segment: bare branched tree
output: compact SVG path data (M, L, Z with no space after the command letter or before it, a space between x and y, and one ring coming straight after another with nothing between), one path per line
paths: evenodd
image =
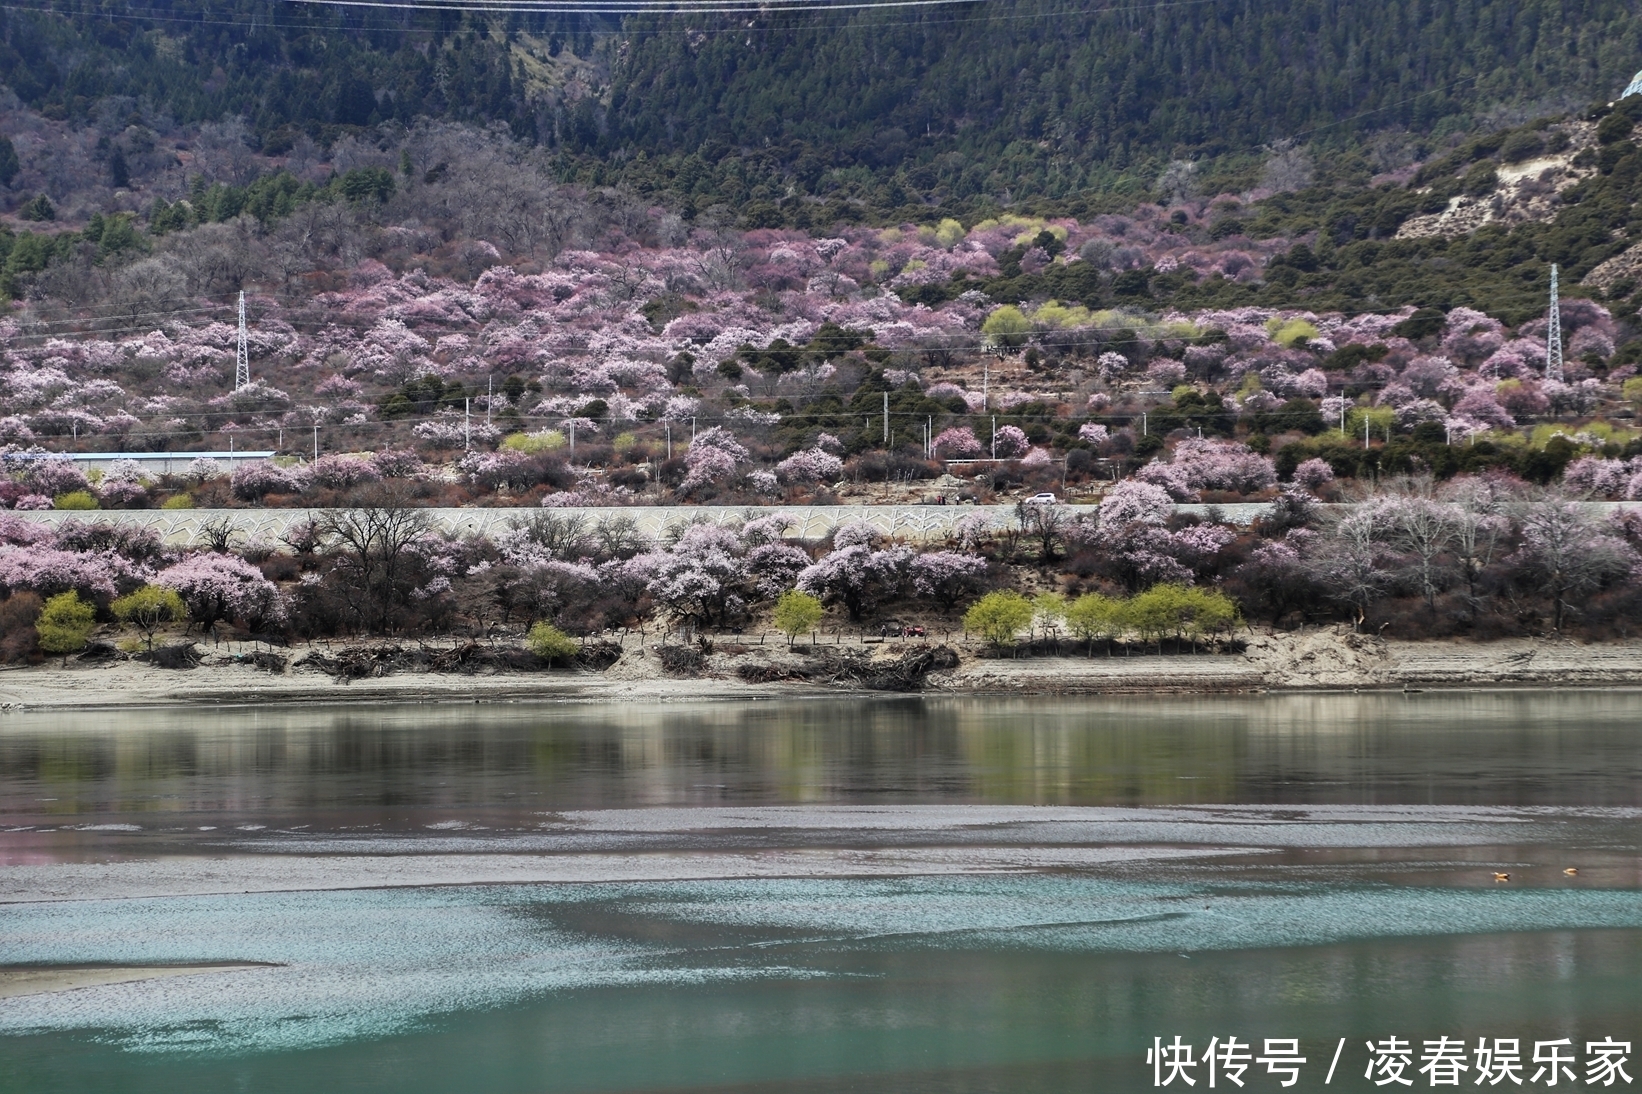
M527 539L551 557L563 561L575 561L591 553L593 546L586 517L578 514L557 513L545 510L510 523L517 530L523 532Z
M357 623L372 634L393 632L413 591L417 560L412 548L431 533L432 525L426 510L407 507L410 499L388 486L378 490L366 504L329 514L319 522L329 555L341 580L335 583Z
M1523 543L1517 555L1523 570L1550 601L1553 631L1561 632L1567 611L1576 610L1580 601L1607 582L1627 572L1636 559L1623 541L1602 528L1580 504L1548 492L1518 505L1517 513Z

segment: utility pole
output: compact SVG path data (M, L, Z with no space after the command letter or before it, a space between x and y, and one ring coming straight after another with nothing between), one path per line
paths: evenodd
M996 437L997 433L996 416L992 416L991 421L991 458L996 461Z
M1551 270L1549 314L1548 318L1547 341L1546 379L1560 382L1564 380L1562 343L1558 293L1558 266L1552 263Z
M890 437L889 424L889 413L888 392L883 392L883 440L887 450Z
M989 376L989 361L983 358L983 411L988 410Z
M471 450L471 398L469 397L464 399L464 450Z
M1365 412L1364 421L1364 447L1366 452L1370 447L1370 421L1369 417Z
M318 421L313 422L313 457L316 462L319 457Z
M243 289L238 296L238 329L236 351L236 368L235 391L250 385L248 354L248 341L245 306L245 295Z
M671 461L672 455L670 420L665 423L667 461Z
M576 424L574 419L569 420L569 458L573 464L575 453L575 434Z

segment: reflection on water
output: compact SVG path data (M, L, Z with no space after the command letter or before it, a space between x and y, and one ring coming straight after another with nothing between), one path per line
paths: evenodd
M182 709L13 715L0 722L0 818L15 824L96 816L106 823L161 823L167 816L263 825L393 823L443 809L488 811L501 823L510 811L675 804L980 802L1050 804L1284 803L1642 804L1642 753L1634 746L1642 693L1580 691L1104 699L840 699L673 705L413 706L246 710Z
M0 905L0 963L267 961L279 966L11 1000L0 1012L0 1092L359 1091L495 1094L556 1091L997 1092L1135 1091L1151 1087L1143 1052L1153 1037L1298 1037L1311 1060L1327 1060L1342 1036L1353 1054L1328 1089L1363 1090L1363 1039L1616 1037L1642 1046L1642 906L1634 809L1564 811L1520 807L1642 805L1642 692L1578 692L1110 699L822 699L713 704L342 707L22 714L0 718L0 884L43 871L198 863L198 870L288 875L299 856L353 865L336 851L386 845L428 861L450 850L683 850L700 860L795 846L827 856L890 843L958 861L986 842L1014 851L1074 842L1166 846L1186 856L970 876L832 877L250 893L233 884L191 895ZM730 829L756 806L916 805L889 835L825 809L790 810L791 828ZM1000 824L1004 812L933 806L1273 805L1277 810L1121 810L1121 819L1042 816ZM571 847L570 810L720 806L604 816L599 847ZM1331 804L1422 808L1304 813ZM1320 1066L1297 1089L1321 1089ZM1426 805L1509 806L1456 812ZM1263 1073L1247 1089L1280 1089Z

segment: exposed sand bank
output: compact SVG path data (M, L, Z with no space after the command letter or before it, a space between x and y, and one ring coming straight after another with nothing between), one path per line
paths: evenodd
M294 831L230 837L212 854L0 864L0 904L464 885L642 883L747 879L948 876L1114 868L1167 861L1265 855L1276 851L1509 846L1584 819L1580 809L1526 815L1519 810L1468 806L1159 806L1147 807L935 805L849 806L816 805L605 809L545 813L537 830L466 833L454 841L445 834L326 836Z
M156 966L0 966L0 999L157 979L234 971L250 968L265 967L263 963L238 962L206 965Z
M196 669L167 670L136 661L52 664L0 671L0 707L7 710L80 708L188 703L237 704L336 702L474 702L746 699L861 690L860 678L838 673L837 649L823 646L828 661L801 647L790 651L780 644L735 647L722 640L693 675L668 675L655 648L632 645L605 671L440 673L415 670L343 682L300 663L304 649L285 651L294 666L273 673L211 650ZM1400 689L1454 687L1642 686L1642 642L1583 644L1557 639L1515 639L1489 643L1392 641L1331 629L1298 634L1250 635L1242 652L1220 654L990 658L977 647L959 647L957 667L929 672L923 689L936 693L1026 693L1251 692L1276 689ZM844 649L857 667L890 664L921 648L918 642L890 642ZM762 677L788 677L771 683L744 682Z

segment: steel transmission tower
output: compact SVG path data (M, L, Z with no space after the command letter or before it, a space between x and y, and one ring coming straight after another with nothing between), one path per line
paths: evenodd
M250 378L248 354L248 343L245 306L245 295L243 290L239 293L238 308L238 329L236 355L236 368L235 391L250 385Z
M1564 381L1562 343L1558 295L1558 268L1554 263L1551 267L1550 298L1547 337L1546 378L1560 382Z

